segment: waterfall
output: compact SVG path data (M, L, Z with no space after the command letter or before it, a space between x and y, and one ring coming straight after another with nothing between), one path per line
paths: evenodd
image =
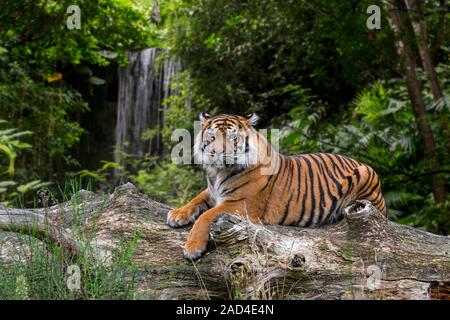
M164 112L163 99L177 93L170 85L175 75L181 71L181 64L178 59L168 57L163 49L155 48L148 48L138 51L128 52L128 66L119 69L119 88L116 133L116 149L132 155L140 159L146 154L162 156L165 152L159 128L164 128ZM155 129L155 133L151 139L143 141L142 134L149 129ZM116 162L123 164L123 158L116 151Z

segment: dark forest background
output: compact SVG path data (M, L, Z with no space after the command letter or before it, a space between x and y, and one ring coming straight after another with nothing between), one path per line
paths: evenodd
M286 153L335 152L351 156L372 166L380 175L391 219L442 234L450 234L449 188L450 184L450 133L448 120L450 112L450 3L446 0L351 0L345 1L323 0L172 0L162 1L126 0L32 1L0 0L0 195L0 201L11 206L42 206L40 195L48 190L56 200L66 197L78 187L108 192L120 182L131 181L144 192L159 200L175 205L181 205L204 186L204 176L198 167L176 165L170 161L171 133L175 128L191 129L198 112L248 114L255 111L261 118L259 128L278 128L282 131L281 151ZM145 48L161 48L161 61L168 57L178 58L183 68L170 83L176 93L165 99L160 107L163 121L148 129L138 139L150 141L158 136L165 146L159 151L139 155L116 148L117 109L120 75L129 61L127 53ZM67 20L74 16L66 8L75 4L81 9L81 29L69 30ZM369 29L366 22L373 15L366 8L376 4L381 10L380 29Z

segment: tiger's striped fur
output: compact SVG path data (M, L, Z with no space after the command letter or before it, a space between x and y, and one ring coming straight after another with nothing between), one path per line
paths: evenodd
M304 227L319 226L337 221L342 217L343 209L356 200L361 199L369 200L386 217L385 203L381 190L381 182L374 170L369 166L351 158L339 155L323 153L288 156L278 153L267 140L254 129L255 117L220 115L214 117L202 114L202 129L196 138L195 151L196 157L209 160L203 162L208 184L207 188L182 208L171 210L168 215L168 224L173 227L183 226L191 222L195 222L185 246L184 253L187 258L193 259L199 257L206 248L210 226L218 215L225 213L245 216L255 223L290 225Z

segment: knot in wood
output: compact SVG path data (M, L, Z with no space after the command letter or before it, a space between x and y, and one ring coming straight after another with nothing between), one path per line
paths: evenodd
M246 260L242 258L239 258L230 263L229 267L230 273L234 278L242 278L249 272L250 268L247 260Z
M240 218L227 214L223 214L216 218L213 223L212 228L211 228L213 232L217 234L221 234L225 233L231 229L234 225L242 221Z
M304 255L299 253L295 253L291 261L291 267L296 268L298 268L302 266L306 261L306 259Z

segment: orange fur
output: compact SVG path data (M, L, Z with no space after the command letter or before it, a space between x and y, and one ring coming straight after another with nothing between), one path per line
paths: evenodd
M184 249L185 256L190 259L198 258L206 248L210 226L220 214L234 214L247 217L255 223L291 225L304 227L319 226L339 220L342 216L342 210L357 199L368 199L386 217L385 203L381 190L381 182L372 168L348 157L325 153L287 156L278 153L265 138L253 128L255 117L220 115L214 117L202 116L202 130L197 137L195 149L197 156L210 157L211 163L205 164L204 168L207 174L208 187L183 207L171 210L168 215L168 224L173 227L180 227L195 221ZM253 162L236 164L221 164L219 160L235 158L239 155L252 158ZM237 133L240 138L234 138Z

